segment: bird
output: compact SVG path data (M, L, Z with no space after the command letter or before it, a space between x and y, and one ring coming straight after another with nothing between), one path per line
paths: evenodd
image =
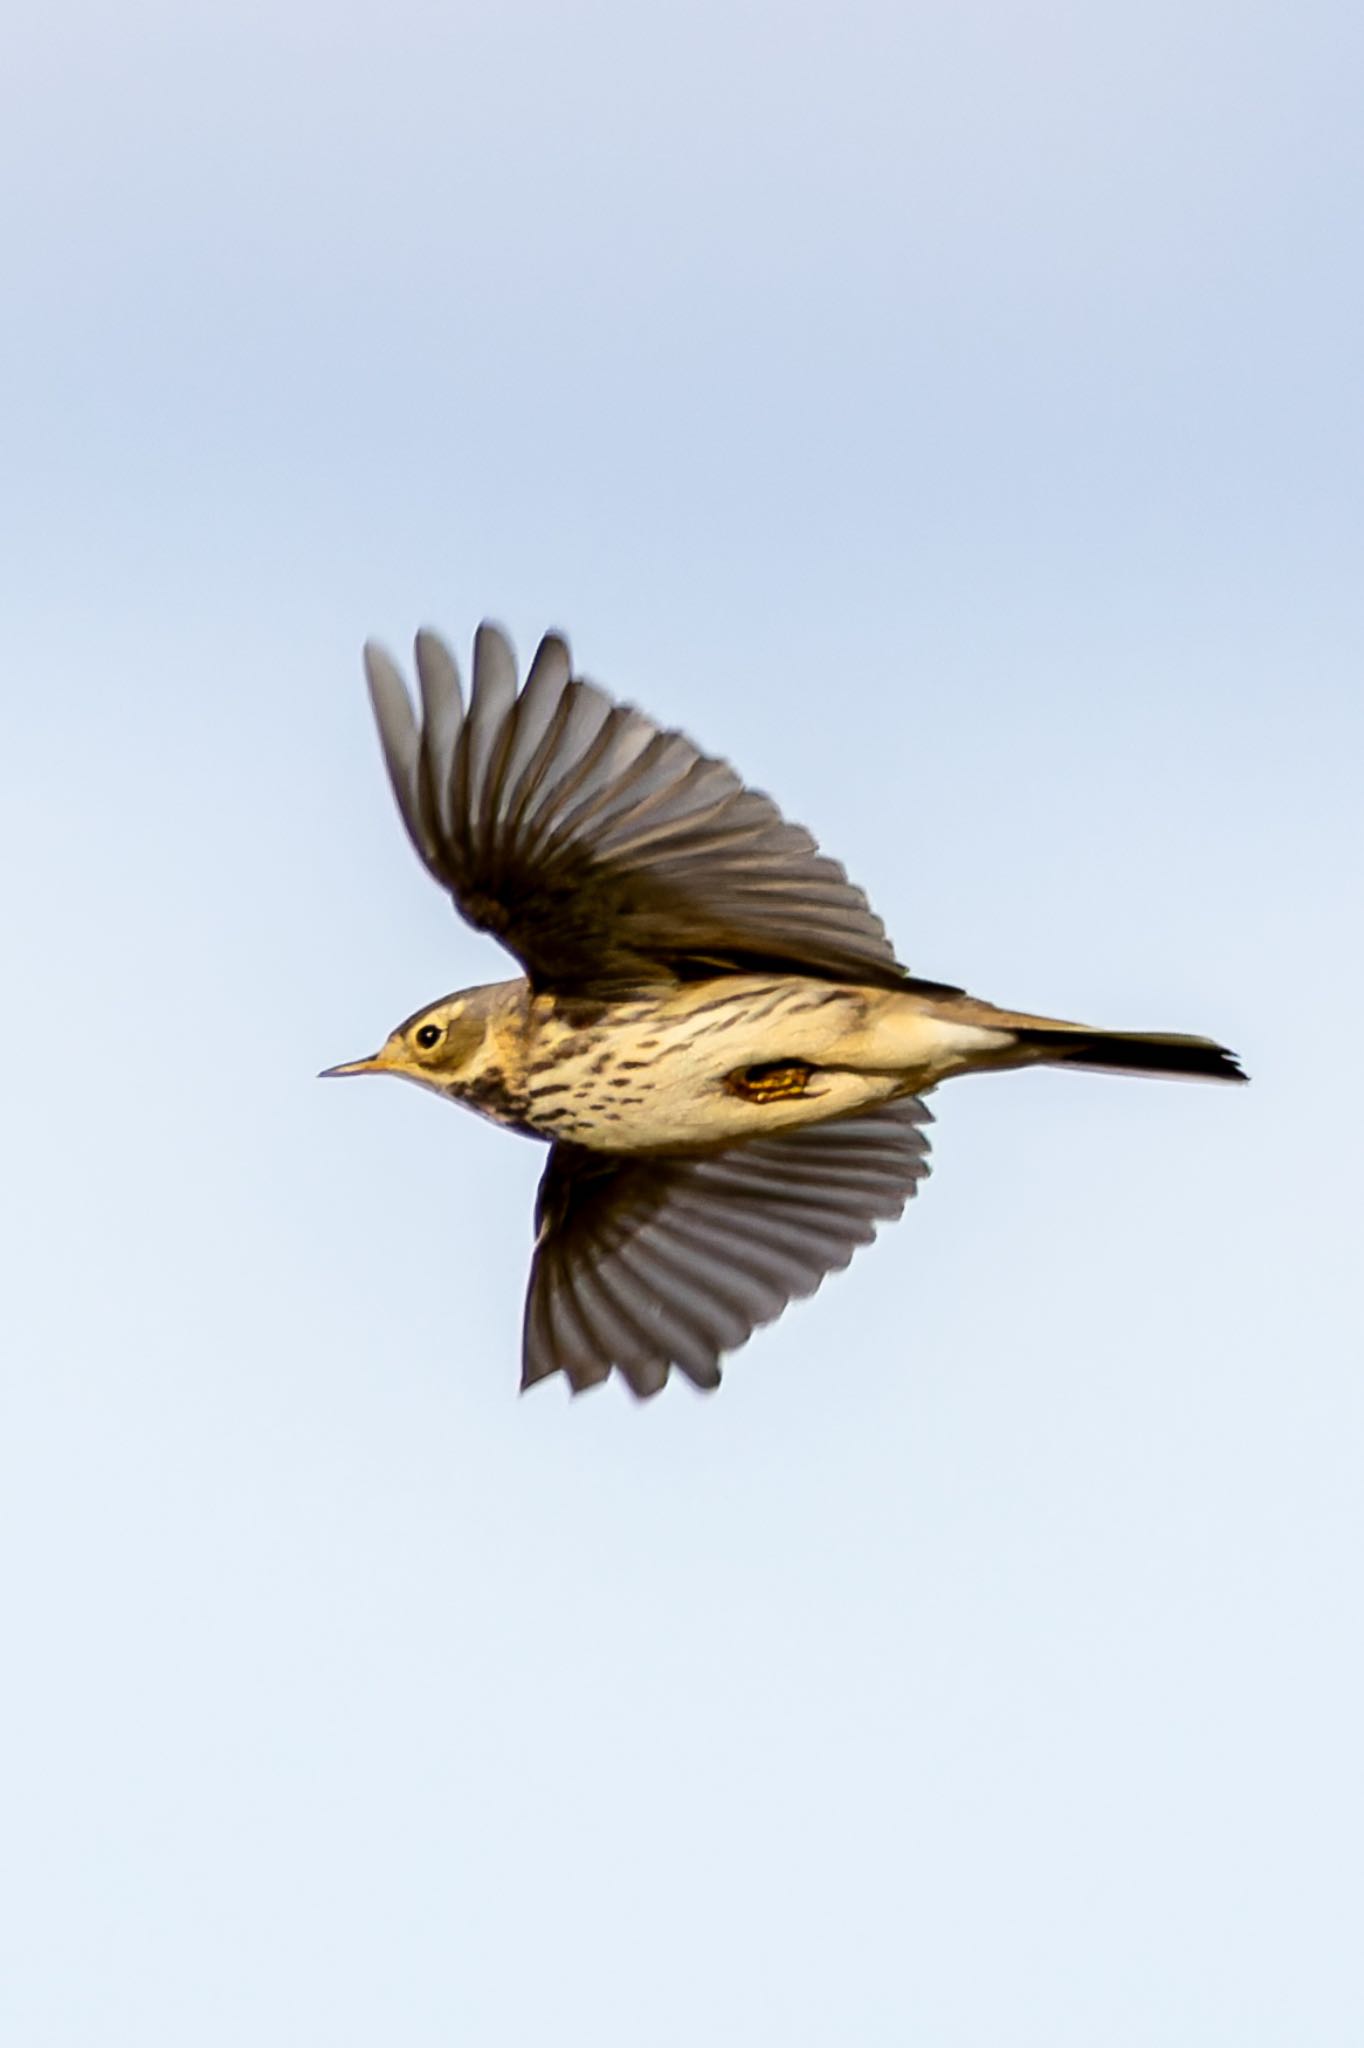
M518 977L445 995L401 1022L374 1055L326 1069L325 1077L392 1074L549 1146L538 1194L521 1347L522 1389L561 1372L574 1394L619 1374L636 1397L656 1396L674 1368L701 1390L719 1385L722 1361L899 1216L929 1170L928 1092L958 1074L1039 1065L1243 1082L1238 1058L1209 1037L1105 1030L1001 1008L901 966L880 920L841 866L727 764L576 674L564 636L546 633L522 682L505 632L487 621L476 631L467 707L456 660L428 628L415 635L416 707L397 663L374 641L363 650L369 693L396 802L417 855L469 924L496 937L521 965Z

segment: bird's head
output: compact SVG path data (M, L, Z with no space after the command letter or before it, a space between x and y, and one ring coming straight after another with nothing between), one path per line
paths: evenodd
M325 1069L322 1078L367 1074L392 1074L444 1093L458 1092L483 1047L491 1018L483 989L447 996L415 1013L397 1027L373 1056Z

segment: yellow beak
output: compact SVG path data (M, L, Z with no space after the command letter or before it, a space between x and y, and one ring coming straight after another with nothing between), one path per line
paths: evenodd
M324 1070L319 1074L318 1078L331 1078L383 1072L389 1069L382 1051L372 1056L351 1062L339 1064Z

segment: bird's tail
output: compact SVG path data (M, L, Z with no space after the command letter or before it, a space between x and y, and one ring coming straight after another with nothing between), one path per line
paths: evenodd
M1034 1065L1072 1066L1119 1073L1243 1082L1247 1079L1236 1056L1211 1038L1186 1034L1102 1030L1061 1019L1005 1009L961 993L917 1006L940 1024L955 1028L949 1039L954 1057L945 1072L985 1068L1016 1068Z
M1182 1034L1114 1032L1040 1021L1013 1027L1021 1063L1073 1066L1120 1073L1244 1082L1247 1078L1234 1054L1210 1039Z

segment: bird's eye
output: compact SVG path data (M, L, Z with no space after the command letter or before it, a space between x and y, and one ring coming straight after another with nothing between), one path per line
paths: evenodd
M417 1045L424 1049L430 1049L436 1046L443 1034L440 1026L432 1024L426 1024L418 1029L415 1035Z

